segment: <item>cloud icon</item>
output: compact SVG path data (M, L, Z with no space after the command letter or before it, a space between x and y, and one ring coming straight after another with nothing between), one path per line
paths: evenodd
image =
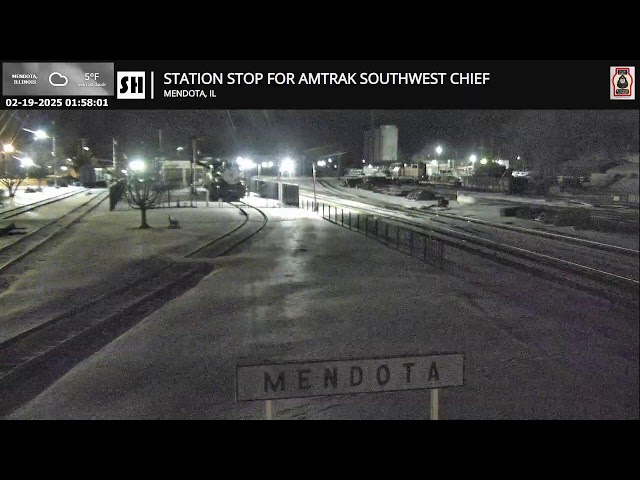
M65 76L57 72L54 72L50 74L49 79L50 84L54 86L66 86L68 82L68 78Z

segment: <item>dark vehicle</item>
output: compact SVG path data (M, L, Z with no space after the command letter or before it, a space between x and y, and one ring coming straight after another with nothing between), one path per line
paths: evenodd
M408 193L406 197L409 200L419 201L430 200L436 200L437 198L435 194L431 191L424 189L417 189Z

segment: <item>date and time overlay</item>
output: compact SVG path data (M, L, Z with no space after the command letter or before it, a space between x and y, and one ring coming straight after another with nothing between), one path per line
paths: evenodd
M60 108L64 109L85 108L110 108L117 104L135 106L123 100L153 100L157 98L216 98L216 92L210 84L202 88L174 89L158 92L154 91L154 71L116 71L114 63L97 62L89 63L54 62L24 62L22 63L2 63L2 108L32 109Z

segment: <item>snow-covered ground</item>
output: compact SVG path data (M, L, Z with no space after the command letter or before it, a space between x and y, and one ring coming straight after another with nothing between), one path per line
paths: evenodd
M461 253L451 253L442 272L362 236L330 223L303 209L270 209L268 227L240 249L216 261L216 270L191 290L153 313L144 321L83 362L10 417L16 419L74 418L79 419L261 419L263 406L260 402L234 403L236 364L410 355L437 352L464 352L466 359L465 385L440 391L440 416L444 419L481 419L638 418L638 314L576 290ZM429 392L414 391L392 393L276 401L276 419L423 419L429 416ZM135 214L124 218L103 211L91 224L104 224L92 251L109 244L111 252L129 252L141 258L154 251L159 238L172 250L182 245L173 235L195 234L196 215L209 214L203 210L191 212L180 213L186 230L142 232L124 227L137 224ZM213 229L217 222L229 226L233 216L211 209ZM64 267L52 265L51 277L59 279L72 264L68 261ZM151 224L163 225L162 212L152 212Z
M2 205L0 205L0 213L7 210L27 205L61 195L85 189L82 187L63 187L59 188L51 187L42 187L43 192L26 193L26 187L19 187L14 196L15 197L9 198L5 188L5 195L0 198L2 201ZM28 187L32 189L36 187Z
M126 202L119 203L116 211L110 211L107 200L95 210L60 236L30 256L24 264L18 265L0 278L0 342L37 325L76 305L83 304L119 287L171 264L174 258L183 256L206 242L226 233L242 223L245 218L238 209L227 204L210 203L208 208L204 202L198 202L198 208L184 208L158 209L147 211L148 223L154 228L140 231L140 213L129 208ZM181 229L168 229L168 214L179 221Z
M469 217L487 221L526 228L538 229L555 233L569 235L589 240L638 250L640 246L639 234L614 233L577 229L572 226L561 227L550 224L544 224L532 220L502 216L500 210L509 205L507 202L499 203L500 198L491 199L484 196L476 196L475 192L471 193L466 192L459 197L459 201L450 200L448 208L442 212L456 215ZM414 201L401 197L372 192L367 190L336 187L354 201L366 202L367 199L385 202L411 209L421 209L427 207L433 207L437 206L437 201ZM333 195L334 191L318 187L317 193ZM556 202L546 202L545 205L567 206L561 201ZM335 186L339 183L335 180L327 183ZM437 207L432 211L437 212Z

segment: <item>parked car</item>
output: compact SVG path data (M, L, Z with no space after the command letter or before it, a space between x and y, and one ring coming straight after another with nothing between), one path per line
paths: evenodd
M417 189L408 193L406 198L409 200L418 201L432 200L436 200L437 197L432 191L424 189Z

